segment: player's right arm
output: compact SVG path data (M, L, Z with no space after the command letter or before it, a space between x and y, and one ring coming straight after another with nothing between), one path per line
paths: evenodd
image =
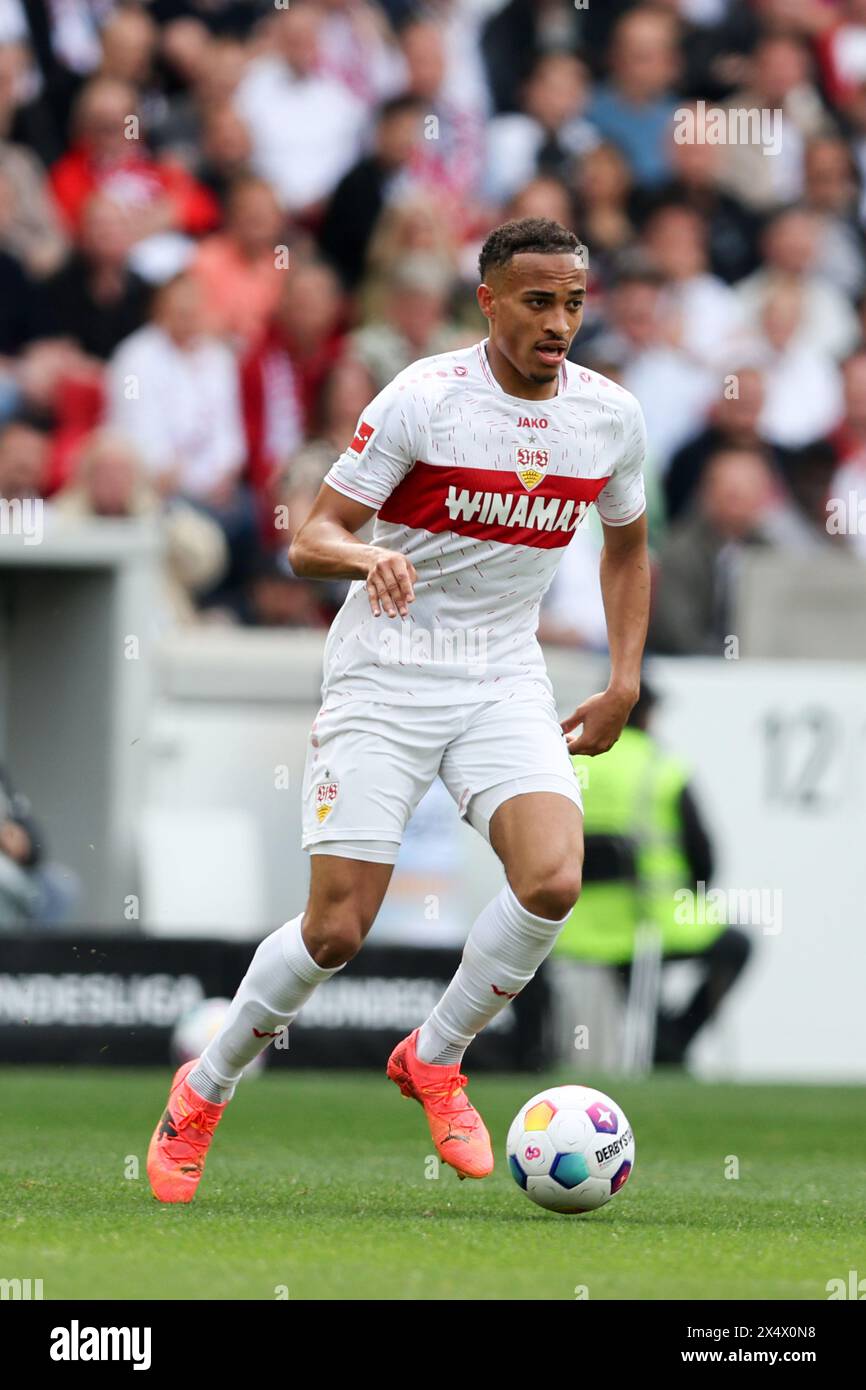
M365 408L351 443L328 472L308 518L299 529L290 547L289 560L296 574L312 578L348 578L365 581L373 616L407 617L417 575L413 564L401 553L359 541L355 534L380 508L414 465L419 450L419 402L400 375Z
M365 580L373 616L379 616L382 609L388 617L408 616L408 604L414 600L414 585L417 575L413 564L401 553L361 542L355 534L375 513L376 509L347 497L324 482L311 511L293 539L289 552L290 563L295 573L308 578L347 578Z

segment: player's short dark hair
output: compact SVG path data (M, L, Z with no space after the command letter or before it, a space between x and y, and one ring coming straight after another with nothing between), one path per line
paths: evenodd
M479 257L479 272L483 282L489 270L503 268L516 254L529 253L558 254L568 253L586 255L586 249L575 233L552 219L540 218L525 218L508 221L493 230L484 242Z

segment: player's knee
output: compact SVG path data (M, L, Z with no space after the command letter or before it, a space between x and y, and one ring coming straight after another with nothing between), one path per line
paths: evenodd
M581 887L581 874L578 866L564 865L550 872L533 872L527 876L525 883L521 885L516 895L526 909L534 915L556 921L566 917L577 902Z
M316 964L326 969L342 965L354 957L360 949L370 924L365 922L358 905L346 902L318 914L315 918L304 923L304 936L308 951Z

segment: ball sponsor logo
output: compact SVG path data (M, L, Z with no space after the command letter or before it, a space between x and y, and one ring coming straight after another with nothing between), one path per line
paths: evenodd
M614 1140L608 1145L595 1149L595 1156L597 1163L602 1164L620 1156L628 1147L634 1138L630 1127L618 1138Z

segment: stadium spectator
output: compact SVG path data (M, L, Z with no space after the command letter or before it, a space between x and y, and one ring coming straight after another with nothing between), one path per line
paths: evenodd
M842 417L830 435L839 461L843 464L855 459L866 458L866 351L860 349L851 355L842 365L842 376L844 407Z
M321 71L345 85L369 110L396 97L405 86L406 70L390 25L380 8L369 0L321 0L322 19L320 35Z
M669 204L658 208L649 217L643 231L642 243L650 257L666 277L666 283L662 295L662 312L678 325L677 344L693 361L715 368L743 343L745 314L732 289L710 272L708 260L708 227L702 215L692 208L681 204Z
M748 329L758 333L764 307L769 296L780 286L791 286L803 294L803 313L798 330L814 350L832 354L838 361L848 355L858 343L860 331L856 313L843 293L818 273L817 262L825 223L821 215L802 206L796 206L779 212L770 219L762 238L763 265L736 286L736 292L744 310Z
M505 206L503 214L508 220L517 220L527 217L551 218L574 231L578 220L572 195L568 187L561 181L550 175L539 175L523 186Z
M632 183L628 164L616 146L602 142L590 150L577 162L574 172L574 187L579 213L580 227L594 250L590 267L592 273L600 255L607 263L618 253L633 243L636 234L629 210L629 199Z
M44 428L54 430L52 453L67 422L68 403L67 396L82 392L90 401L88 409L101 408L101 365L81 351L76 343L68 339L40 338L29 345L13 359L8 360L5 375L0 361L0 418L16 413L39 421ZM48 489L52 490L58 484L58 467L62 474L62 467L53 457L49 469Z
M689 113L692 121L691 139L675 138L681 132L671 128L668 145L672 177L656 187L635 190L630 201L630 214L639 226L656 206L673 203L690 207L703 218L707 228L709 268L728 284L738 281L758 267L758 249L759 217L721 187L721 178L724 156L723 146L708 139L706 108L691 102L678 105L678 112Z
M254 170L270 182L283 207L301 217L318 222L335 187L359 154L366 124L366 107L343 82L320 72L321 10L307 0L302 0L288 9L279 11L269 23L270 49L250 64L235 93L234 105L251 132Z
M861 193L859 205L859 213L861 221L866 213L866 156L866 82L859 84L855 96L847 101L844 108L844 117L846 136L857 167L860 180Z
M834 522L834 528L845 537L859 555L866 559L866 352L858 351L843 365L844 416L830 437L837 463L828 490L828 498L835 499L834 509L840 513L838 522Z
M765 386L765 398L759 424L762 435L773 444L790 448L797 448L828 432L837 424L843 409L841 374L834 358L803 334L802 325L806 307L804 287L793 283L782 283L774 289L765 302L761 319L761 334L755 345L760 353Z
M0 358L17 354L35 340L45 335L47 326L38 285L28 274L17 259L0 250ZM2 176L0 176L0 193L2 193Z
M810 538L815 547L825 547L829 544L844 546L849 534L835 531L828 524L828 501L835 491L834 482L837 475L837 464L835 451L829 439L817 439L797 449L779 451L779 468L786 485L787 493L796 514L804 524L803 539L805 545Z
M52 515L68 522L80 523L90 518L151 519L163 530L166 543L162 570L163 598L167 620L188 624L196 619L196 597L215 587L227 570L228 550L220 525L177 497L166 504L146 477L142 459L130 439L108 428L95 431L84 443L74 480L51 500Z
M45 5L6 0L2 38L17 50L19 69L17 88L17 105L12 138L30 144L45 165L56 159L65 147L71 104L79 89L82 79L90 75L98 65L101 53L95 7L83 4Z
M384 207L412 187L413 181L408 168L421 135L422 107L414 97L398 96L385 103L378 113L372 151L358 160L339 182L329 203L319 234L319 244L323 254L340 274L347 289L354 289L363 277L370 241Z
M277 306L284 279L289 270L288 230L284 216L269 184L253 176L239 178L227 195L225 228L201 242L190 270L201 285L205 307L206 330L229 340L242 351L261 336L267 321Z
M154 70L160 34L158 26L147 10L136 5L125 5L116 8L109 14L100 31L101 58L95 75L127 84L136 91L138 108L147 128L151 112L158 111L163 101Z
M444 273L456 280L461 268L460 248L445 213L430 191L417 188L384 207L369 243L365 276L355 296L360 316L365 322L382 316L388 293L388 281L393 267L406 257L418 253L436 260Z
M65 264L44 285L45 316L53 334L75 339L84 351L99 359L107 359L122 340L139 328L145 320L151 291L149 286L129 268L128 261L133 229L128 213L110 198L102 194L94 194L83 207L78 245Z
M17 500L37 499L43 496L48 467L48 440L45 432L23 419L11 419L0 428L0 498L8 501Z
M804 206L821 215L821 232L814 265L815 273L831 283L846 296L857 300L866 286L866 246L859 216L860 178L850 148L840 136L827 135L814 138L806 147Z
M327 472L352 441L362 412L376 393L376 386L363 364L349 353L343 353L324 383L317 406L314 434L281 468L273 481L274 533L282 556L287 556L288 548L297 529L306 518ZM312 583L292 576L295 584L308 586L316 625L329 622L345 598L349 582L338 580ZM283 567L271 572L270 579L283 584L291 569ZM291 595L293 614L301 610L298 594ZM290 595L282 594L288 605Z
M804 529L787 505L765 456L757 450L726 448L712 455L705 468L695 507L672 526L660 549L649 640L651 650L672 655L721 655L732 630L736 582L740 557L747 546L804 543Z
M360 358L353 354L347 344L329 375L324 381L316 405L313 429L305 449L313 450L318 446L330 452L333 460L345 451L355 436L358 420L377 392L375 380ZM296 459L290 471L294 481Z
M446 35L435 19L419 17L410 21L400 30L400 43L408 69L407 90L425 109L425 138L418 146L411 170L441 203L457 236L462 237L474 231L478 215L476 201L480 191L484 162L485 122L485 93L476 85L461 80L460 49L446 47Z
M224 206L230 189L239 177L252 176L252 145L248 128L231 106L216 106L205 114L202 127L200 153L196 173L203 185L205 185Z
M209 121L218 113L234 113L231 104L249 60L249 50L243 43L231 38L211 38L202 22L192 19L170 25L163 48L163 55L170 66L175 80L173 87L164 97L161 106L150 114L146 130L153 146L162 155L171 156L200 179L205 131ZM251 148L247 132L247 146Z
M217 517L231 542L247 542L251 510L239 485L245 454L235 358L228 347L204 332L204 307L198 282L187 273L162 286L156 294L151 320L121 343L108 364L108 423L138 443L146 472L155 487L165 496L186 496Z
M664 479L664 490L667 518L673 521L688 508L700 484L704 469L710 457L721 450L745 448L770 453L768 441L761 435L759 423L765 398L763 377L759 369L750 365L738 365L726 374L723 388L711 403L707 420L698 433L684 443L672 458Z
M194 22L204 27L212 36L242 38L248 35L251 27L257 17L269 9L266 0L253 0L252 6L248 0L152 0L155 12L162 26L167 42L173 38L177 29Z
M179 165L154 160L144 145L136 111L135 89L114 79L97 78L86 84L76 101L73 114L73 144L67 153L51 167L50 175L52 192L72 234L79 234L83 208L93 192L100 191L128 209L134 227L133 242L164 231L181 231L195 236L211 229L218 219L218 208L212 196Z
M598 87L586 111L586 117L605 139L618 146L627 157L637 184L651 186L662 182L670 176L669 131L676 105L673 93L679 70L679 20L672 12L641 6L622 15L614 30L609 51L609 80Z
M44 171L36 155L25 145L11 138L17 103L16 96L20 75L20 52L11 44L0 44L0 249L16 258L30 275L38 277L49 273L58 266L65 250L65 238L55 206L45 186Z
M287 462L275 480L274 495L280 512L277 526L281 546L287 546L309 511L321 484L336 459L347 449L355 434L358 420L377 391L376 383L362 361L350 352L345 352L324 382L318 404L315 434ZM340 593L345 591L345 585L339 584Z
M168 70L165 87L169 93L178 87L185 88L198 81L213 61L216 46L222 39L231 43L228 32L220 27L212 31L206 20L218 11L220 0L205 0L201 7L181 1L179 14L161 25L159 55ZM159 12L164 6L164 0L157 0L157 19L161 17Z
M450 281L435 258L416 254L395 265L388 282L388 295L381 320L364 325L351 335L352 351L368 369L380 390L401 370L420 358L451 349L456 345L457 329L447 318Z
M340 354L343 341L343 296L337 277L327 265L315 262L300 262L284 280L278 306L261 339L242 362L241 383L250 481L257 490L268 489L281 463L297 451L312 420L318 395L326 378Z
M628 253L620 262L608 300L608 331L594 339L591 346L592 363L607 376L614 372L617 380L636 395L645 413L648 431L648 475L662 476L673 453L702 426L719 385L719 373L694 360L680 346L680 323L666 311L664 297L666 278L661 269L641 253Z
M538 56L551 47L575 53L580 46L585 14L564 0L554 0L541 6L532 0L510 0L487 19L479 43L496 112L511 112L520 110L520 97L523 86ZM611 0L604 10L622 9L622 0Z
M813 137L833 129L812 77L809 50L805 40L791 33L769 33L759 39L750 57L748 81L724 101L724 108L742 120L760 121L760 138L752 132L749 137L728 138L723 148L722 184L746 208L765 213L799 199L803 194L805 145Z
M599 143L599 135L583 115L588 99L588 75L584 66L574 55L565 51L543 54L537 59L526 81L519 112L498 115L487 125L484 185L485 196L495 203L504 203L537 173L547 173L566 180L576 160L585 155Z
M818 33L817 49L822 69L824 85L829 99L836 105L844 108L866 81L866 6L862 0L844 0L839 4L825 10L826 22Z

